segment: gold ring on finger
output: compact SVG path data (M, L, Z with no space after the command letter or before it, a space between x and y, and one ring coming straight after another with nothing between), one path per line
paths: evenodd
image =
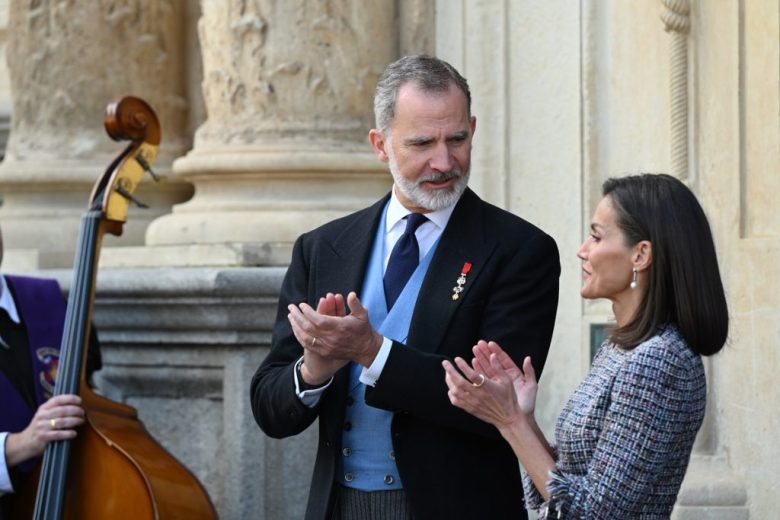
M315 346L318 339L317 337L312 337L311 344L310 346L313 347Z
M480 379L479 382L472 382L472 386L473 386L477 388L482 387L485 382L485 378L484 374L479 374Z
M56 429L57 418L53 418L49 420L51 421L50 422L52 429Z

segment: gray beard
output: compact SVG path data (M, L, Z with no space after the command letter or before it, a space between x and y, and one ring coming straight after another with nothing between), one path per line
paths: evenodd
M455 204L467 187L470 173L468 169L464 172L453 170L423 177L413 181L406 180L400 173L396 162L392 153L388 153L389 168L395 184L402 194L416 206L432 211L442 210ZM422 187L422 183L431 181L438 182L445 181L455 177L459 179L451 188L428 191Z

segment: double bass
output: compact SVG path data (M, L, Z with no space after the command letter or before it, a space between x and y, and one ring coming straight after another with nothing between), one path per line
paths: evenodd
M160 127L155 113L147 103L136 97L125 97L110 104L106 110L105 128L110 137L117 141L130 140L130 144L109 166L94 186L86 213L82 217L66 314L54 395L76 394L81 397L86 419L75 439L50 443L46 448L39 469L39 480L30 479L30 485L17 496L14 518L32 518L36 520L133 519L215 519L217 515L205 489L190 472L150 436L132 407L105 398L95 393L86 382L86 359L100 246L105 233L121 236L131 202L139 203L132 194L146 172L156 178L151 168L160 144Z

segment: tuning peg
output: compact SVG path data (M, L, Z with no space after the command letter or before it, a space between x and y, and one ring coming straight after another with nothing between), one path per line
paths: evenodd
M150 207L135 197L128 191L120 185L116 185L115 189L119 194L136 204L138 207L146 209Z
M146 172L150 174L155 182L159 182L161 180L159 176L154 173L150 165L140 153L135 155L135 159L144 170Z

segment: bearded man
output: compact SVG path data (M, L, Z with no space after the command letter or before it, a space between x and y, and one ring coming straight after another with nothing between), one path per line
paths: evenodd
M554 240L529 222L485 202L467 187L476 119L471 113L471 97L467 81L448 63L430 56L407 56L389 65L378 82L374 100L376 127L369 132L369 140L379 160L388 163L394 182L391 192L374 205L302 235L295 244L291 263L283 283L270 352L251 381L251 401L256 422L267 435L278 438L299 434L319 417L319 443L305 519L526 519L519 468L511 450L495 428L450 405L441 360L469 356L478 339L497 340L517 363L531 355L538 374L543 368L552 334L558 299L559 256Z

